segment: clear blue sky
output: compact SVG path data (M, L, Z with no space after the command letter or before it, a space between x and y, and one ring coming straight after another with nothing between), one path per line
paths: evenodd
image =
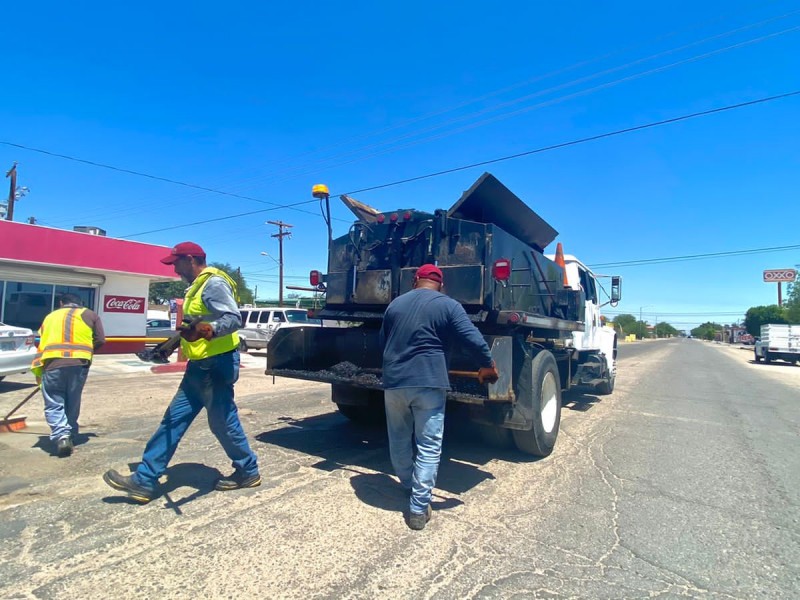
M258 199L248 200L184 187L0 144L0 169L18 161L19 184L31 189L15 210L16 221L32 216L49 226L97 225L113 236L167 245L190 239L205 247L211 260L238 265L262 298L277 296L277 265L261 251L277 256L276 228L263 222L280 219L295 226L285 248L287 283L305 284L310 268L325 269L325 225L315 204L271 211L202 225L178 227L199 221L309 200L311 185L324 182L337 194L673 117L800 89L800 2L766 1L640 3L606 2L312 3L73 3L33 1L4 7L4 91L0 104L0 140ZM800 245L800 96L355 195L380 210L448 208L484 170L489 170L558 230L566 251L591 264ZM706 320L733 323L749 306L776 303L776 285L762 283L762 270L800 264L800 249L694 261L598 269L624 275L624 299L617 310L689 328ZM333 197L335 236L346 231L352 215Z

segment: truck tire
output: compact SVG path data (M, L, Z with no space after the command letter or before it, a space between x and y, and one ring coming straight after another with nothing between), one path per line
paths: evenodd
M520 451L531 455L543 457L548 456L554 448L559 430L561 410L561 394L559 373L555 359L549 351L543 350L532 357L526 357L518 384L518 400L529 408L532 414L532 426L530 430L511 430L515 444Z
M595 392L599 395L608 395L612 394L615 386L615 376L609 376L606 380L599 384L595 388Z
M764 361L766 364L770 364L772 360L772 359L768 350L764 350L764 354L763 355Z
M332 389L332 399L340 413L354 423L373 426L385 423L385 410L381 391L357 388L345 385L333 384Z

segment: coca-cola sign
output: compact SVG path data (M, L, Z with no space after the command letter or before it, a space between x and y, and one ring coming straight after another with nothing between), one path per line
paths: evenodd
M144 313L145 309L145 297L135 297L112 295L104 295L104 308L105 312L138 313Z

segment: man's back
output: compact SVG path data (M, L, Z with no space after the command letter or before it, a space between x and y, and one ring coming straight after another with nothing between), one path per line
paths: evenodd
M385 343L383 366L383 384L386 389L409 387L429 387L450 389L447 371L447 350L456 339L475 353L483 356L483 364L491 364L491 358L482 336L469 320L461 305L441 292L425 288L418 288L396 298L389 306L384 316L382 333Z

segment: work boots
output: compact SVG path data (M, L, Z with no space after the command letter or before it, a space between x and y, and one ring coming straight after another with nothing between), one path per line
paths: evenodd
M56 444L57 455L60 457L66 457L70 456L73 452L74 447L70 437L66 436L59 439Z

